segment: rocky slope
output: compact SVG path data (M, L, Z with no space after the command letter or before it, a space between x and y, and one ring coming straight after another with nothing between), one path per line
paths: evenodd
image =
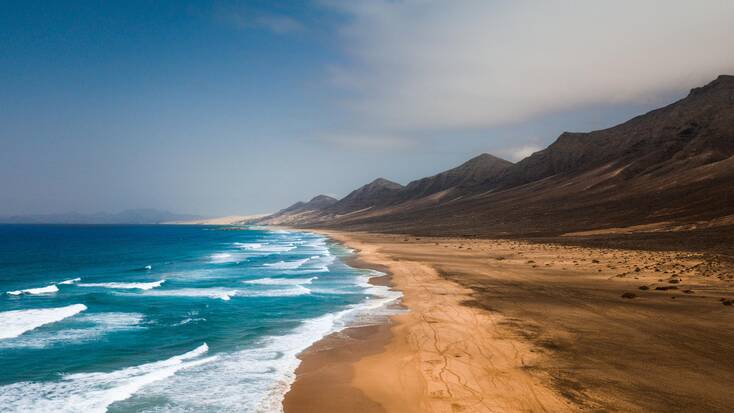
M274 214L255 221L261 224L280 225L294 224L300 222L305 222L313 219L324 209L339 201L335 198L325 195L318 195L307 202L298 202Z
M465 191L470 191L476 188L485 182L498 178L504 172L513 165L513 163L486 153L473 158L457 167L440 173L433 176L413 181L408 184L401 193L399 197L400 201L405 201L424 197L450 189L454 189L458 192Z
M484 154L456 168L410 183L405 187L383 179L379 179L353 192L343 199L303 219L292 220L297 225L425 234L478 235L551 235L592 230L620 231L638 227L645 230L696 229L709 226L734 224L734 76L721 76L705 86L693 89L688 96L679 101L607 129L585 133L564 133L549 147L515 164Z

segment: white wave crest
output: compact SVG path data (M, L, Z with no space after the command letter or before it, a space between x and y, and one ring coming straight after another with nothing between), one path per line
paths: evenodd
M282 413L282 400L295 378L295 371L300 362L297 356L315 342L331 333L339 331L355 322L361 322L364 316L380 312L380 308L399 298L401 294L386 287L374 286L368 283L369 277L383 275L375 272L356 280L372 295L363 302L339 312L304 321L296 330L287 335L267 337L257 346L222 356L217 362L191 370L146 388L141 396L155 398L165 397L169 404L164 408L163 412L202 411L242 411L264 413Z
M289 288L270 289L258 291L217 288L187 288L168 290L155 290L146 292L144 296L163 297L196 297L216 299L227 301L234 297L290 297L310 294L311 290L301 285L294 285Z
M229 301L233 296L237 295L237 290L218 288L181 288L183 289L163 290L159 290L149 291L144 294L145 296L166 297L200 297L205 298L220 299L224 301Z
M20 382L0 387L0 406L8 411L19 412L53 412L68 413L77 412L98 413L106 412L110 404L127 399L145 387L173 376L179 371L203 365L218 359L218 356L202 357L208 350L208 346L204 344L191 351L164 360L104 373L81 373L64 375L60 381L42 382Z
M235 242L233 245L238 248L246 250L257 250L261 248L262 248L263 244L261 243L245 243Z
M210 255L210 262L218 264L229 263L245 261L247 258L239 254L227 253L218 253Z
M98 283L84 283L76 284L80 287L95 287L99 288L120 289L131 289L150 290L161 286L166 280L160 280L158 281L145 283L135 282L120 282Z
M70 279L62 281L57 284L61 285L69 285L77 283L77 282L81 281L81 278L77 277L77 278Z
M319 279L317 277L303 278L273 278L268 277L259 279L243 281L243 283L249 284L262 285L300 285L311 284L313 280Z
M288 288L282 288L259 291L245 290L240 290L238 293L239 296L250 297L291 297L311 294L311 290L307 288L302 285L293 285Z
M273 253L286 252L291 251L297 248L292 242L280 243L245 243L235 242L233 245L241 250L246 252L250 255L261 255Z
M75 344L97 339L107 334L119 331L125 331L142 328L140 324L145 316L138 313L95 313L91 314L82 314L69 321L69 327L59 330L36 332L32 334L26 334L13 338L0 341L0 348L43 348L59 344L65 345L70 344Z
M58 287L55 285L48 285L50 286L43 287L26 289L13 291L7 291L7 294L12 295L32 295L47 294L51 294L55 293L59 291Z
M64 307L36 309L19 310L0 312L0 339L4 339L16 337L22 334L35 329L46 324L54 323L75 315L87 309L86 305L80 304L75 304Z
M277 413L282 412L282 399L295 378L295 370L301 362L296 356L315 342L332 332L340 329L339 314L328 314L321 317L304 321L294 332L285 335L265 337L252 348L227 354L221 354L218 361L182 373L168 380L159 382L145 389L139 396L149 398L166 398L168 403L163 412L195 412L199 411Z
M300 267L310 260L308 258L294 261L280 261L276 263L268 263L262 264L266 267L276 269L295 269Z

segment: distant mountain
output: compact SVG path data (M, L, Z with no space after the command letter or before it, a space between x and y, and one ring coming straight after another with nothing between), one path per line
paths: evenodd
M284 225L298 221L299 222L308 220L319 214L324 209L337 203L337 199L326 195L318 195L307 202L298 202L274 214L265 217L259 220L261 224Z
M405 187L381 178L354 191L333 205L305 217L290 221L294 225L419 234L458 235L560 234L595 229L617 230L638 227L658 230L687 229L718 225L734 225L734 76L721 76L705 86L694 89L684 99L607 129L585 133L564 133L550 146L515 164L484 154L470 160L456 168L410 183Z
M332 197L325 195L318 195L313 198L307 202L298 202L280 212L288 213L299 212L314 210L321 210L334 204L339 201Z
M385 208L391 205L398 205L408 201L424 199L430 195L438 194L449 189L457 191L467 190L495 177L509 167L512 163L489 154L481 154L459 166L430 177L424 178L410 182L406 187L383 178L379 178L353 191L339 201L330 197L324 202L316 206L313 202L324 195L318 196L307 203L299 202L259 221L263 224L294 224L324 222L332 221L346 215L379 211L385 212Z
M401 185L383 178L378 178L373 181L353 191L333 205L326 209L327 212L337 214L344 214L388 205L397 199L398 194L405 188Z
M156 224L173 221L184 221L202 219L201 216L171 213L171 212L152 209L133 209L115 213L99 213L93 214L67 213L57 214L12 216L8 217L0 217L0 223L50 224Z

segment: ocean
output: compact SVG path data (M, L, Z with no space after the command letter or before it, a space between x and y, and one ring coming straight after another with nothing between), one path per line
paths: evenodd
M348 326L373 322L375 317L389 313L389 304L398 299L400 294L367 282L377 272L349 267L341 260L352 252L317 234L293 231L209 226L154 226L0 225L0 412L280 412L282 399L295 377L297 354L324 336Z

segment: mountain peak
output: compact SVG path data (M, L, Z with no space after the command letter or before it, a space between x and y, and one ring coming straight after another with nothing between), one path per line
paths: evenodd
M513 163L488 153L483 153L476 156L463 163L460 167L465 166L469 166L473 167L478 166L495 165L493 164L508 165Z
M330 196L322 194L319 194L311 199L308 203L308 204L321 203L332 203L337 201L338 200Z
M729 90L730 91L734 91L734 75L719 75L716 79L703 86L691 89L689 96L700 95L708 92L723 91Z
M497 166L506 167L512 165L512 162L497 157L491 154L487 153L483 153L472 158L460 165L456 169L464 167L476 168L477 167L490 167Z
M381 177L379 177L363 187L377 188L396 189L400 189L404 187L400 184Z
M420 198L452 188L465 188L474 187L488 180L491 180L497 177L514 164L510 162L487 153L483 153L472 158L458 166L430 177L424 178L410 182L406 188L402 196L403 200Z
M279 211L260 220L259 222L263 223L278 224L289 223L291 219L296 216L306 214L314 214L338 202L335 198L321 194L314 197L307 202L299 201L286 208Z
M393 201L404 187L401 185L383 178L377 178L371 182L353 191L334 205L333 210L340 213L344 213L366 208L370 208L379 205L386 205Z

